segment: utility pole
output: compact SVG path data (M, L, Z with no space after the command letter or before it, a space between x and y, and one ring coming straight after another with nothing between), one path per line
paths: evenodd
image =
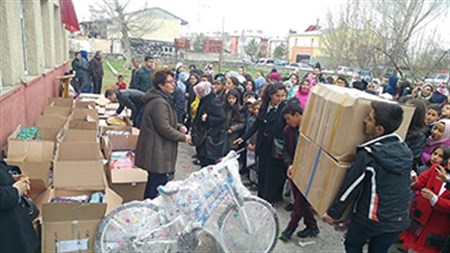
M221 41L222 43L221 49L219 55L219 73L222 73L223 61L224 42L224 28L225 18L223 15L222 22Z

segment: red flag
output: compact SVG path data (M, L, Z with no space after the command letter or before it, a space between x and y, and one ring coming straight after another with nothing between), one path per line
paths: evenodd
M72 0L60 0L61 18L62 23L65 24L65 29L71 32L79 31L80 29L76 13L73 5Z

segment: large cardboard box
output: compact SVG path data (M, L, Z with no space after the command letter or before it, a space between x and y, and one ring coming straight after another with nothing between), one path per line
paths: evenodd
M93 109L75 108L72 114L71 120L78 120L93 121L98 122L98 114L94 107Z
M56 106L46 106L42 114L48 116L60 117L61 118L67 119L70 115L72 111L72 108L70 107Z
M72 108L74 103L74 100L71 98L67 98L53 97L49 97L48 100L48 105L51 106L64 107L68 107Z
M338 162L318 146L302 134L300 134L293 165L294 166L293 181L319 215L323 215L333 203L346 175L347 171L351 164Z
M42 252L94 252L94 244L97 227L105 215L122 203L122 199L115 192L108 188L103 191L105 198L105 203L51 203L51 199L57 196L68 196L91 195L94 191L76 191L64 190L56 188L52 188L41 194L36 202L39 203L42 217L42 243L41 248Z
M93 142L61 142L58 146L57 152L55 157L53 177L53 185L58 188L84 190L102 190L107 186L107 182L105 178L104 169L103 157L100 151L99 143Z
M58 129L54 128L38 128L42 139L40 140L23 140L17 139L17 135L22 128L20 125L8 138L7 160L8 164L20 167L23 175L29 177L31 185L29 195L33 199L48 188L51 165L51 161L54 159L55 142Z
M111 187L115 191L124 199L124 202L135 200L143 200L143 198L147 181L147 171L138 168L110 169L106 166L105 170L106 176ZM136 135L127 135L123 136L118 135L114 136L105 136L102 138L105 145L104 149L105 157L109 160L113 151L122 150L127 150L134 151L136 147L138 136Z
M147 181L147 171L137 168L131 168L129 169L119 169L111 170L111 182L112 180L111 188L120 195L123 199L124 203L135 200L143 200L146 185Z
M89 130L71 129L61 129L61 130L58 136L58 141L63 142L61 141L70 142L98 142L98 140L97 131L93 130Z
M35 126L38 127L45 127L61 129L61 128L65 127L66 124L68 120L67 118L63 118L52 116L41 115L36 119Z
M354 157L357 145L364 143L368 138L364 133L364 125L363 120L368 115L371 110L370 102L375 100L394 103L381 98L358 90L329 85L317 85L312 89L302 122L301 128L301 132L333 157L339 161L351 162ZM414 112L414 107L402 106L404 111L402 124L396 133L404 139Z

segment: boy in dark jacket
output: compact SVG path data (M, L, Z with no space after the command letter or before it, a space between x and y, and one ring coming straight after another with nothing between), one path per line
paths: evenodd
M298 232L297 236L302 238L311 237L315 237L320 233L311 206L303 195L298 189L292 180L293 165L292 165L298 140L299 134L299 127L301 122L303 111L300 106L300 101L296 98L292 98L287 103L283 111L284 118L287 124L285 128L284 127L283 158L284 162L288 168L287 175L291 184L291 188L294 198L294 210L292 211L290 220L286 229L282 233L280 237L281 241L288 241L292 236L298 226L299 221L303 218L304 223L306 227L304 230Z
M398 104L376 101L371 102L372 110L364 120L364 132L371 140L358 146L355 158L334 203L322 217L323 221L332 224L341 217L348 206L355 202L351 223L344 243L346 252L361 252L364 245L368 242L369 246L369 252L386 252L392 243L396 240L398 236L408 225L409 196L410 176L413 160L412 152L399 136L393 133L401 125L403 118L403 110Z

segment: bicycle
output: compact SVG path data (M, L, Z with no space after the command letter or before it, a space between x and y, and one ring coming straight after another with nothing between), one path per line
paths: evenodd
M226 252L269 252L273 250L276 244L279 231L279 221L275 210L268 202L252 195L242 184L238 170L238 154L232 151L218 164L203 168L199 171L193 173L183 181L172 181L163 186L157 187L160 195L152 200L136 201L125 204L112 211L103 219L98 228L95 243L95 252L192 252L198 245L197 235L202 231L206 231L216 239L218 250Z

